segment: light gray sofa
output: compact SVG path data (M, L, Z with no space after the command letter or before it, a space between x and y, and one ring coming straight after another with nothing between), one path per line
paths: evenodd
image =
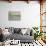
M34 38L31 34L31 36L27 34L22 35L24 34L21 33L21 29L23 28L16 28L10 27L8 31L11 33L9 36L4 36L4 40L10 39L11 40L15 39L16 40L20 40L21 43L29 43L34 41ZM32 33L31 31L30 33Z

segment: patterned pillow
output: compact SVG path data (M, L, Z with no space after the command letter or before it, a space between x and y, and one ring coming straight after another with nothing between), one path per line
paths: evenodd
M14 31L14 27L9 27L8 32L12 33L13 35Z
M20 33L21 29L19 28L14 28L14 33Z

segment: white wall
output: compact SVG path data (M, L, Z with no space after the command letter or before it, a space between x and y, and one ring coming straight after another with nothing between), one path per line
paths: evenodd
M10 27L8 26L17 27L29 27L36 26L40 26L40 4L39 3L34 1L35 2L31 2L28 4L25 2L19 2L21 1L17 2L18 1L10 3L4 2L0 2L0 26L6 27L4 26ZM19 21L8 21L8 12L11 11L20 11L21 15L21 20Z

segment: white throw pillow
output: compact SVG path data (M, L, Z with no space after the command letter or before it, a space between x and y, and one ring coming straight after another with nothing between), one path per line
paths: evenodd
M10 34L8 31L8 29L2 29L2 31L3 35L7 35L6 36Z
M21 29L21 33L24 35L27 31L27 29Z

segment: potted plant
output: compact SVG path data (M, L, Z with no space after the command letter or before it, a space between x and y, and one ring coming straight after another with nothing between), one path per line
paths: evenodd
M37 37L38 37L38 32L37 31L38 30L38 27L32 27L33 31L34 31L34 40L36 40ZM37 32L37 33L36 32Z
M35 32L34 35L34 39L35 41L38 37L41 38L42 34L42 32L39 32L38 28L39 29L38 27L32 27Z

